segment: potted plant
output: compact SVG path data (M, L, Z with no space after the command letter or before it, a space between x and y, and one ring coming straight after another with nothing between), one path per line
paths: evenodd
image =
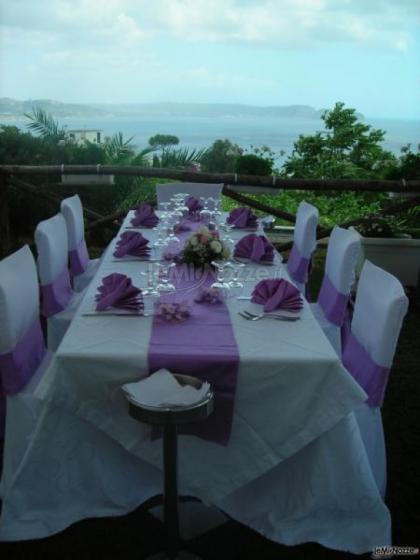
M359 265L360 270L365 258L397 277L404 286L411 287L417 286L420 267L420 238L414 238L409 234L401 230L402 221L398 221L394 218L383 218L363 223L355 228L361 236L362 248L362 255Z

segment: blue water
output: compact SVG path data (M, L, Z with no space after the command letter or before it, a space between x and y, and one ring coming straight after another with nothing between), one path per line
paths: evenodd
M146 146L149 138L157 133L177 135L180 139L180 145L195 148L209 147L215 140L226 138L244 148L268 146L277 153L283 149L287 155L292 152L293 144L300 134L312 134L323 129L323 122L319 119L308 119L300 118L239 116L229 117L181 117L168 115L159 117L109 117L81 118L75 117L60 119L60 124L73 128L85 128L102 129L106 136L122 131L125 140L134 135L133 144L140 149ZM420 141L420 121L389 119L366 118L363 122L386 131L383 147L398 155L402 146L410 142L415 149ZM26 120L10 121L3 124L16 124L24 129ZM279 157L277 164L285 158Z

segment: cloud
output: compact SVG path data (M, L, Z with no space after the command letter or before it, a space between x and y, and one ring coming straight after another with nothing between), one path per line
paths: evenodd
M54 33L63 40L75 34L89 42L90 36L111 40L116 44L135 44L155 36L173 37L178 40L235 43L264 46L281 49L300 49L342 43L402 51L409 47L412 35L411 26L419 23L420 15L419 0L194 0L156 0L152 3L148 0L107 0L99 4L96 0L3 0L1 17L2 25L32 32Z

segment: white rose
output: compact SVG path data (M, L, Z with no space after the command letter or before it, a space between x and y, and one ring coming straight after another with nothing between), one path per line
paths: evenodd
M220 242L216 240L213 240L210 244L211 249L215 252L218 253L222 252L222 246Z
M192 236L189 242L191 246L196 246L198 243L197 237L193 236L193 238Z

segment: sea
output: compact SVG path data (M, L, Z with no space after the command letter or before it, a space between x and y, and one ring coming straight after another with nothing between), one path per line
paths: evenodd
M67 125L68 129L101 129L106 137L121 131L126 141L133 136L132 143L139 150L147 146L149 138L156 134L167 134L176 135L180 140L180 147L198 148L209 147L216 139L227 139L245 149L250 150L256 147L269 146L277 155L276 163L281 164L287 156L292 153L294 143L301 134L309 135L324 130L322 119L287 117L230 116L208 117L164 115L166 116L140 117L119 116L93 117L72 117L57 119L60 125ZM404 145L411 144L413 151L417 151L417 147L420 142L420 120L387 119L365 117L362 122L385 131L384 148L398 155ZM14 124L25 130L26 119L19 120L8 120L2 124ZM283 151L284 155L279 154Z

